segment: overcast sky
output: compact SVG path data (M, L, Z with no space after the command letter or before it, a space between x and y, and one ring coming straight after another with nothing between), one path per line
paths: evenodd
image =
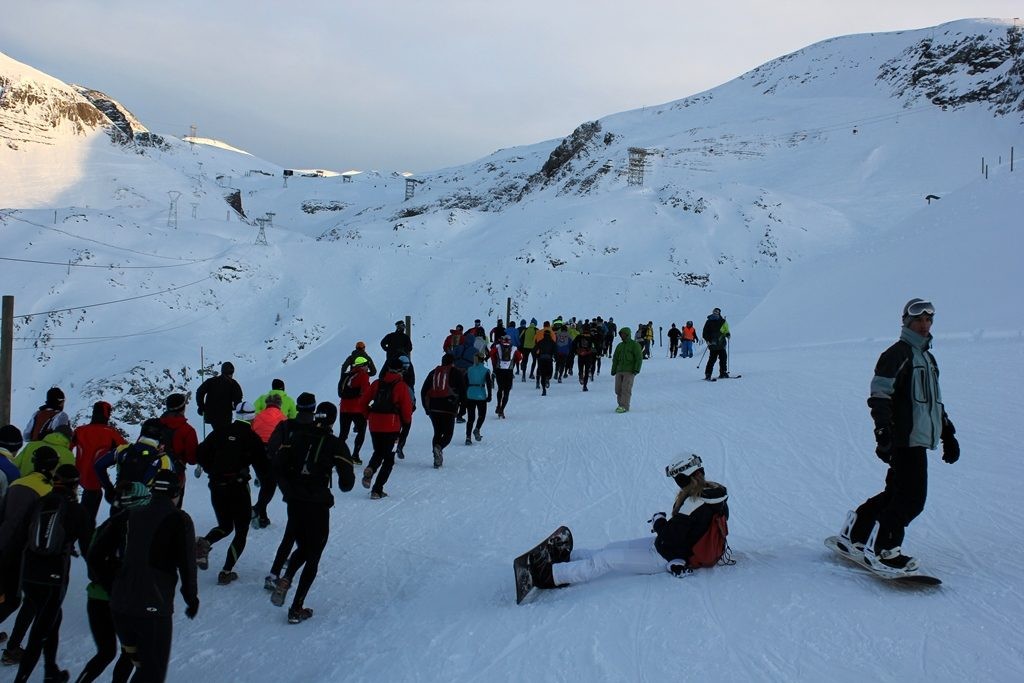
M613 113L679 99L725 82L768 60L836 35L926 27L964 17L1024 17L1022 0L841 0L747 0L717 3L676 0L514 0L306 0L302 2L251 0L42 0L10 1L0 11L0 51L60 79L101 90L118 100L154 131L184 136L195 123L199 135L218 138L277 164L302 168L426 171L473 160L498 149L565 136L580 123Z

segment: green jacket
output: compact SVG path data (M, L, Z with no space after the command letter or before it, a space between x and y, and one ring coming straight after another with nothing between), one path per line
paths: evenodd
M287 418L294 419L297 415L297 409L294 399L287 394L282 390L275 389L268 392L257 398L254 404L255 411L258 413L266 408L266 398L272 394L281 396L281 409Z
M30 442L24 446L15 458L14 463L24 477L30 474L34 471L32 456L37 449L45 445L51 447L58 455L60 465L67 464L76 465L74 453L70 450L70 440L58 432L51 432L40 440Z
M611 374L614 375L620 372L630 372L634 374L639 374L642 365L643 355L643 350L640 344L631 338L631 331L627 326L619 329L620 336L623 332L628 338L619 343L613 351Z

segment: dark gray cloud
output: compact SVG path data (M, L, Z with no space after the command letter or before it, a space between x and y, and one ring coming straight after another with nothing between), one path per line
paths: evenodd
M424 170L465 162L500 148L564 136L583 120L684 97L723 82L770 59L834 35L921 27L971 16L1012 16L1020 1L864 0L858 3L742 0L713 9L676 1L629 3L595 0L499 3L464 0L430 2L313 0L301 3L230 0L161 3L115 0L41 0L5 7L0 28L0 51L61 79L103 90L123 103L155 131L181 135L196 123L199 134L224 140L274 162L299 167Z

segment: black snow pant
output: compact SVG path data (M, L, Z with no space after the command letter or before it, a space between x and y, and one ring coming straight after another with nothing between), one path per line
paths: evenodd
M87 615L92 636L96 645L97 653L85 666L75 683L92 683L102 674L118 654L118 642L109 601L89 598L87 602ZM114 667L112 683L126 683L134 668L130 658L123 650Z
M404 458L404 447L407 441L407 439L411 430L411 423L404 425L399 435L397 445L397 452L403 453Z
M487 400L467 399L467 407L466 436L467 440L471 438L471 434L475 431L479 431L486 418L487 408Z
M294 530L296 547L289 560L288 568L284 576L291 582L301 567L302 571L296 591L293 597L292 608L297 609L304 607L304 601L312 584L316 577L320 560L327 543L329 535L330 509L327 504L302 501L288 502L289 527Z
M705 374L707 378L711 377L714 365L717 359L719 363L719 372L720 376L728 373L727 360L727 352L725 348L719 349L709 349L709 358L706 365Z
M19 683L28 680L42 655L45 659L45 670L49 675L59 671L56 659L59 642L59 631L62 619L62 605L67 588L67 584L43 584L26 581L23 585L24 599L24 609L29 609L34 617L27 644L21 659L15 681Z
M510 393L513 387L515 375L513 369L497 369L495 373L497 389L496 414L500 415L504 415L504 410L508 402Z
M679 344L678 337L676 338L670 338L670 358L676 358L678 353Z
M352 450L352 454L355 459L359 459L359 453L365 439L367 425L365 416L360 413L354 413L344 412L340 414L340 424L339 435L342 441L347 441L350 428L354 428L355 438Z
M455 414L444 412L433 411L429 413L433 428L433 433L432 446L438 447L443 450L450 444L453 437L455 425Z
M116 631L124 652L130 657L135 668L135 672L131 679L131 683L161 683L165 680L170 656L173 631L172 614L142 617L115 612L113 614Z
M851 540L858 543L866 543L877 521L879 528L876 543L875 552L898 547L903 543L906 526L924 510L927 492L927 453L925 447L900 447L894 451L886 477L884 490L866 501L856 509L857 519L851 534Z
M251 498L248 483L240 481L231 481L226 483L216 483L210 485L211 502L218 524L206 534L205 538L212 545L234 532L222 569L226 572L232 569L245 548L251 517Z
M368 466L376 475L370 492L382 493L395 464L395 447L399 436L399 432L374 433L370 431L374 450Z

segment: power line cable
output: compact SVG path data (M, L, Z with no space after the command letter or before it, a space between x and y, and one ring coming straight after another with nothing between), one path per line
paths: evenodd
M186 284L147 294L115 300L52 310L14 316L15 319L22 319L40 315L47 315L52 313L67 312L131 301L150 297L178 290L195 285L208 280L213 279L213 275L209 275L199 280Z
M53 265L65 267L96 268L114 270L141 269L147 270L180 267L182 267L210 260L217 257L173 264L146 266L129 266L114 264L88 264L52 261L14 258L10 257L0 257L0 260L25 263Z

